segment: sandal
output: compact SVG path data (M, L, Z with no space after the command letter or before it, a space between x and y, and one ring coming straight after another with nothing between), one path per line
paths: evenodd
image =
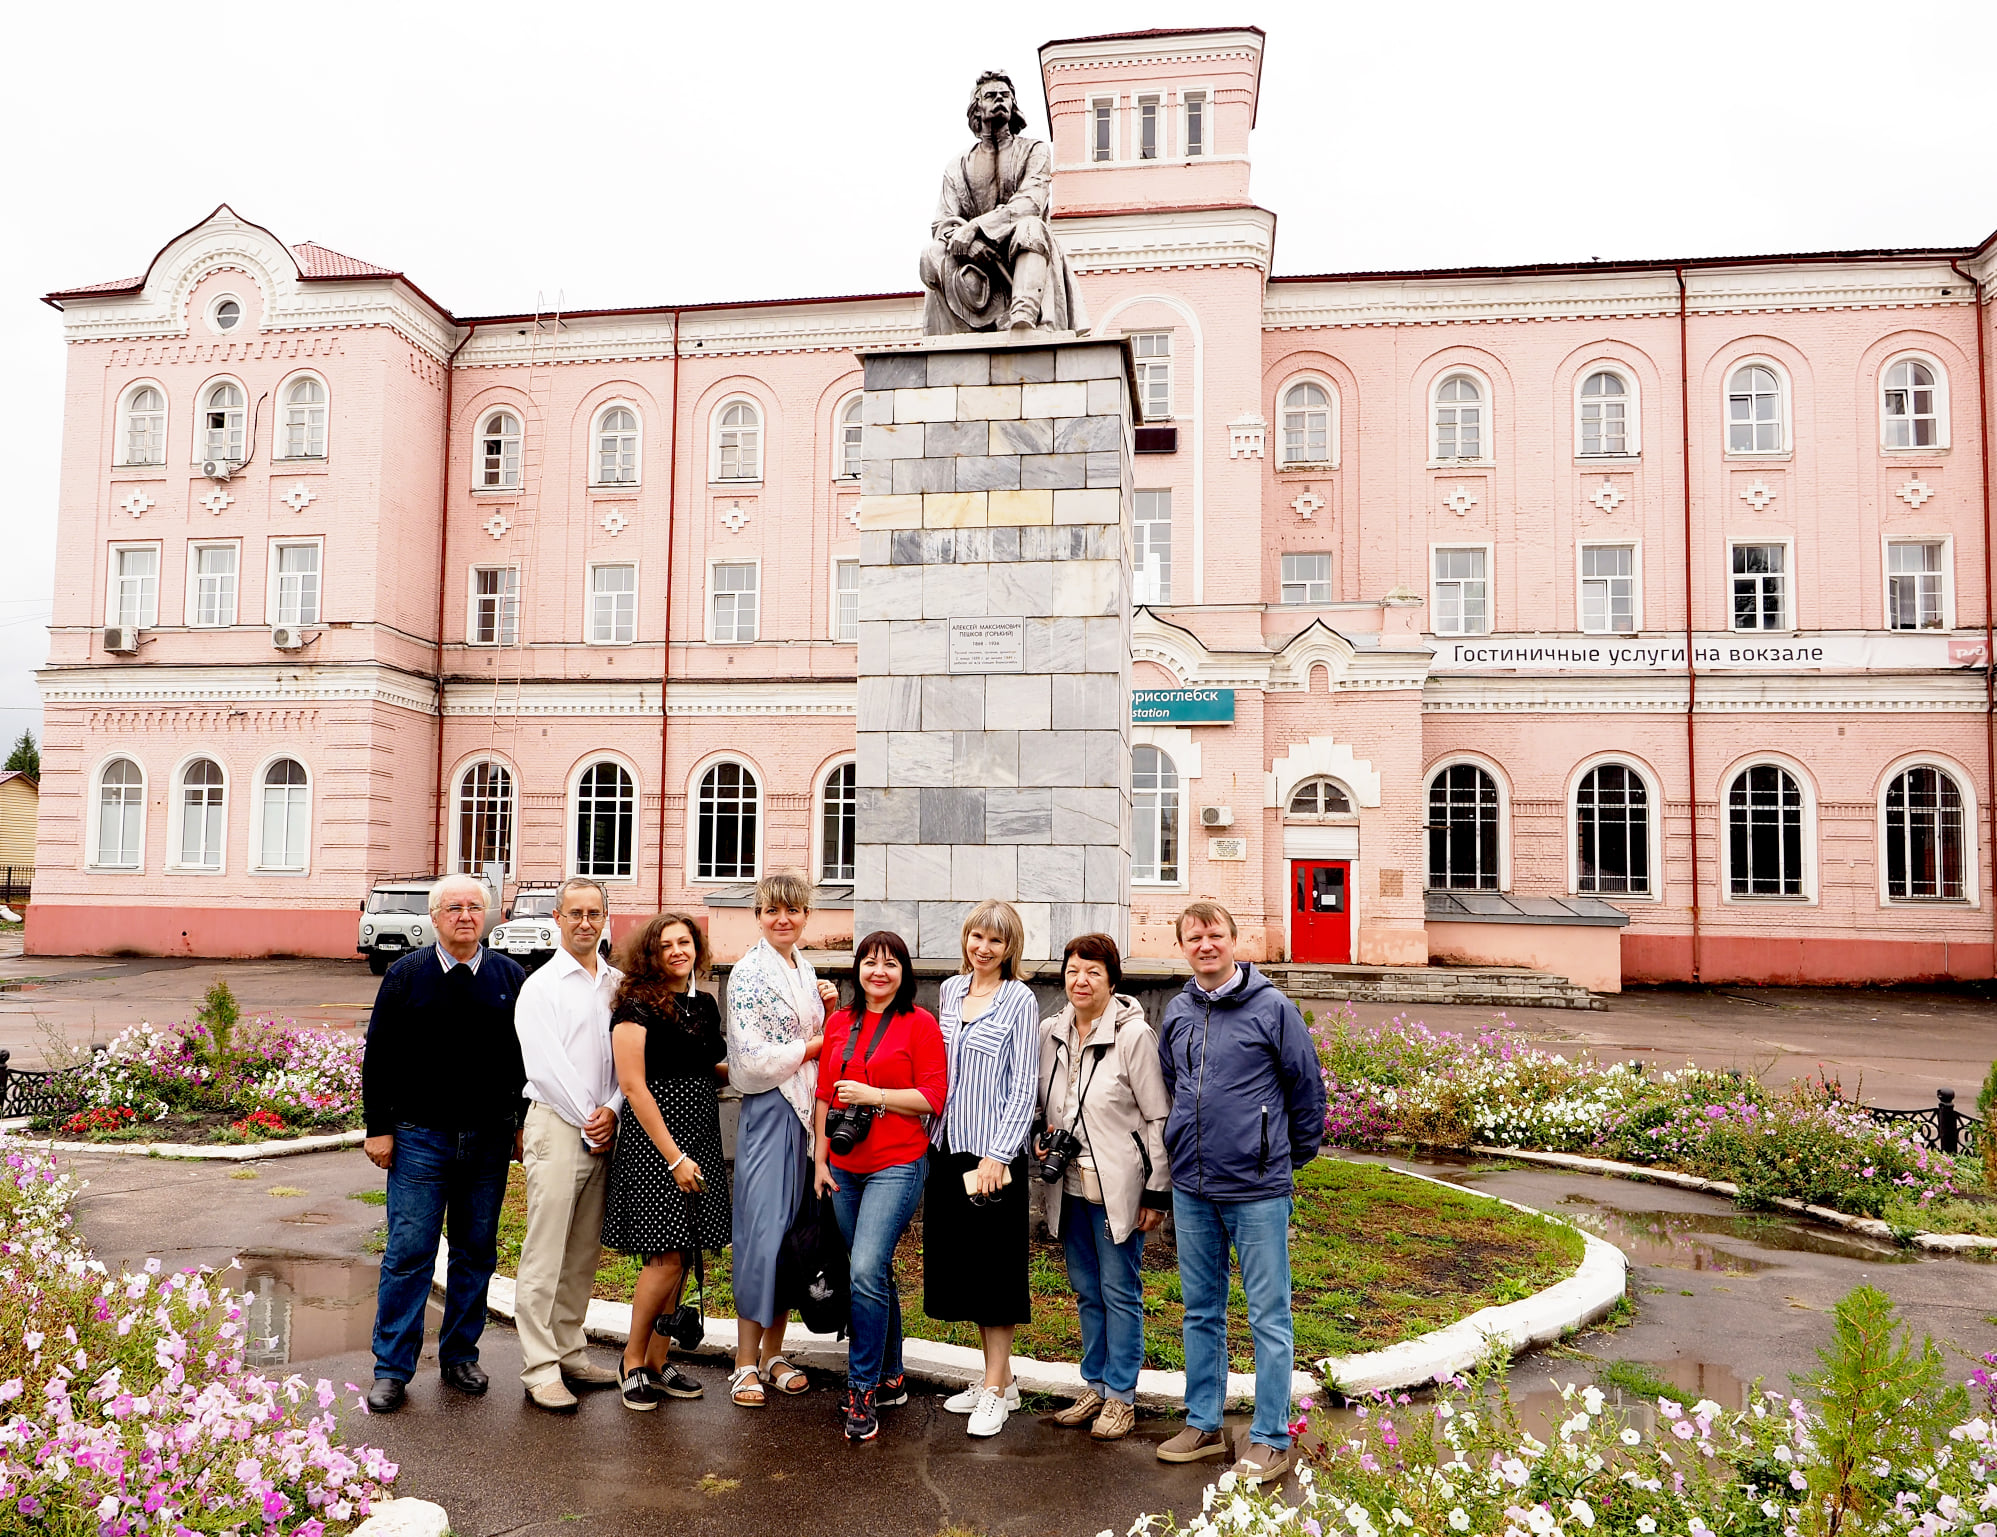
M752 1365L739 1368L727 1379L732 1402L739 1407L766 1407L766 1400L756 1366Z
M787 1396L796 1396L809 1391L810 1383L806 1374L780 1355L771 1358L762 1369L768 1374L772 1386Z

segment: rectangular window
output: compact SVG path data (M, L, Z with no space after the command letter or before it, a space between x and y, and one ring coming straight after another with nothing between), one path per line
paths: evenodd
M191 624L204 628L235 625L237 614L238 551L234 544L194 546L192 553L193 593Z
M1092 129L1091 160L1098 163L1110 162L1113 158L1113 102L1109 100L1098 100L1092 104Z
M835 563L835 603L833 619L833 639L840 641L858 641L860 562L852 560L842 560Z
M1635 548L1627 545L1590 545L1581 547L1581 630L1591 633L1631 633L1636 629Z
M1146 97L1138 100L1138 141L1139 159L1154 160L1160 157L1159 128L1160 104L1157 97Z
M1172 512L1170 491L1139 491L1134 494L1133 603L1162 605L1171 603Z
M320 618L321 566L320 545L314 543L282 543L276 546L277 582L275 623L286 625L310 625L318 623Z
M518 636L518 569L510 567L481 567L474 570L471 643L481 645L514 645Z
M1331 556L1327 553L1286 554L1281 557L1280 601L1284 604L1311 604L1331 602Z
M1943 544L1930 542L1896 542L1888 545L1888 625L1895 630L1943 628Z
M1172 415L1171 368L1171 332L1132 334L1139 399L1138 406L1141 419L1147 421L1170 420Z
M1786 546L1779 544L1741 544L1732 548L1732 628L1737 631L1772 631L1786 628Z
M1207 100L1204 92L1192 92L1185 95L1185 153L1187 157L1201 156L1205 153L1207 136Z
M1436 549L1434 556L1434 606L1436 634L1481 634L1489 631L1487 552L1482 548L1463 549Z
M591 566L591 642L598 644L628 644L635 640L636 566L631 564L606 564Z
M710 641L724 643L744 643L758 639L758 567L752 563L719 563L712 567L712 584Z
M111 624L128 627L148 628L157 624L158 578L160 551L155 545L113 548L110 603Z

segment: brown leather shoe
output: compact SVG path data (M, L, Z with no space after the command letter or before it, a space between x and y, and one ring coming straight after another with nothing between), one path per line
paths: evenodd
M574 1414L578 1407L578 1400L558 1377L551 1381L527 1387L526 1396L536 1407L552 1413Z
M1252 1487L1264 1484L1276 1484L1288 1473L1294 1457L1290 1450L1279 1450L1261 1443L1251 1443L1231 1469L1239 1481Z
M1185 1463L1226 1455L1228 1446L1221 1431L1204 1431L1188 1426L1178 1434L1159 1446L1156 1453L1158 1460L1170 1463Z
M1085 1388L1084 1392L1069 1406L1052 1417L1054 1424L1068 1428L1078 1428L1092 1421L1104 1405L1104 1399L1092 1389Z
M1128 1435L1135 1423L1134 1405L1111 1399L1104 1402L1100 1412L1091 1428L1091 1436L1098 1440L1118 1440Z
M619 1376L616 1371L587 1360L571 1364L564 1364L560 1369L561 1380L571 1388L607 1388L619 1385Z

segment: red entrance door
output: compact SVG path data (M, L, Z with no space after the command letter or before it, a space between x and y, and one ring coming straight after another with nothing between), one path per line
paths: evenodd
M1294 860L1292 864L1293 909L1291 922L1293 959L1306 963L1347 963L1352 958L1348 890L1350 866L1348 861Z

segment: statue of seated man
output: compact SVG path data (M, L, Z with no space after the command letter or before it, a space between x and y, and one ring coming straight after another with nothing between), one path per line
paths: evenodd
M1080 295L1048 220L1052 186L1052 148L1046 141L1020 136L1026 124L1007 74L988 70L975 83L967 115L978 142L946 166L930 243L921 258L920 273L926 291L924 333L932 335L1043 328L1083 332L1087 326Z

